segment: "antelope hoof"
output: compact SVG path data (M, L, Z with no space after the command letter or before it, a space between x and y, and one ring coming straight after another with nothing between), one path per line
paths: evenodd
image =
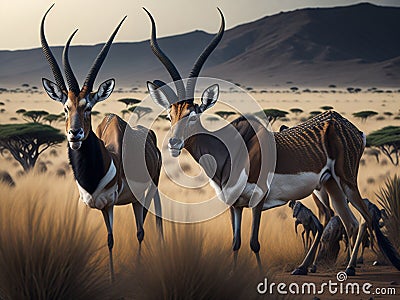
M137 238L140 244L143 240L144 238L144 230L140 230L142 231L138 231L137 234Z
M256 240L254 241L250 241L250 246L252 250L254 253L258 253L260 250L260 243Z
M292 275L307 275L308 273L307 268L303 267L299 267L295 269L291 274Z
M348 267L347 269L346 267L345 273L349 276L354 276L356 275L355 268L353 267Z
M316 273L317 267L318 266L314 265L310 268L310 272L312 273Z

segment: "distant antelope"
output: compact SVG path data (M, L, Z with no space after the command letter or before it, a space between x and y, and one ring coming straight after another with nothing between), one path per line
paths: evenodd
M65 85L61 71L49 47L45 37L44 27L45 19L52 5L42 18L40 34L42 49L55 77L56 83L44 78L42 80L44 88L50 98L63 103L66 119L66 129L68 144L68 153L69 159L79 191L80 199L90 207L101 210L104 218L108 233L108 243L111 275L113 280L113 263L112 259L113 237L113 205L123 205L132 203L136 221L138 242L141 243L144 237L143 225L145 213L141 204L129 188L127 183L128 179L139 186L142 192L138 194L143 198L146 191L145 204L154 197L154 202L157 213L157 225L162 236L162 225L160 199L157 189L161 165L161 154L157 147L156 137L154 132L143 127L132 128L119 117L110 113L98 126L95 134L92 129L91 118L91 111L95 104L108 98L114 89L115 79L110 79L102 83L97 92L92 92L95 79L117 33L125 18L119 24L95 60L81 90L69 63L68 54L70 43L76 31L69 38L64 49L63 56L64 69L69 90ZM122 163L122 143L124 135L145 141L145 149L141 149L142 143L130 144L128 149L132 153L137 153L139 158L134 163L138 171L134 178L126 178ZM145 151L145 162L140 158L143 151ZM148 173L142 172L147 169Z
M174 65L158 46L154 19L147 10L152 26L150 45L153 52L163 64L171 76L177 89L176 93L168 86L158 80L146 84L153 100L167 110L171 123L172 136L169 140L168 146L171 156L178 157L184 147L202 167L210 178L212 183L221 199L230 205L232 228L234 233L233 246L236 255L241 243L240 231L243 207L252 207L253 220L250 247L256 254L257 259L260 265L258 253L261 248L258 239L261 211L284 205L288 201L301 199L316 191L317 197L322 186L332 199L333 207L343 221L347 232L354 244L352 248L352 257L345 271L351 275L355 275L356 256L363 233L367 227L375 231L378 241L395 266L400 270L400 259L380 230L372 221L368 211L360 195L357 184L357 175L360 158L365 146L365 135L337 112L327 111L299 125L273 134L276 142L276 164L275 171L271 184L267 184L268 173L261 168L263 140L270 134L257 118L240 117L225 127L213 132L208 131L202 126L200 115L216 103L219 93L219 86L215 84L209 87L203 92L200 105L194 103L194 96L196 80L205 61L221 40L224 30L224 19L221 12L221 26L217 34L196 61L190 73L186 89L179 73ZM246 154L251 165L246 172L241 158L232 148L232 155L225 145L215 136L224 134L228 126L236 128L248 150ZM318 232L313 243L303 262L292 274L307 274L308 268L314 259L321 236ZM365 220L359 224L349 207L346 198L355 206ZM214 158L216 171L209 176L208 159L201 159L205 156ZM232 177L236 184L227 186L226 182L231 181ZM192 134L199 131L202 134Z

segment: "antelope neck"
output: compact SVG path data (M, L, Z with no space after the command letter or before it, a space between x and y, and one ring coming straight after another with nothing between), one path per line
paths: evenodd
M82 143L81 147L77 150L73 150L68 147L69 160L76 180L82 188L84 188L88 193L92 194L98 186L101 180L105 175L111 163L111 158L103 143L95 134L91 129L88 136Z
M203 133L196 134L190 137L185 140L185 149L189 152L196 162L200 164L200 158L207 154L212 156L217 164L217 169L212 179L216 182L220 183L222 179L223 182L222 174L225 164L230 164L229 154L227 155L228 152L223 143L217 138L205 132L201 132Z

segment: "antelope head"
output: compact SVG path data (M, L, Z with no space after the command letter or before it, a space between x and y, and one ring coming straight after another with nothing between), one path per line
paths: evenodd
M167 110L172 132L172 136L169 140L168 146L170 153L173 157L179 156L185 144L185 140L191 132L195 132L195 127L200 125L200 115L207 109L211 107L216 103L219 93L219 86L216 84L210 86L203 91L200 104L196 104L194 96L196 81L202 67L209 56L216 47L222 38L224 32L225 22L222 12L218 9L221 17L221 25L219 31L197 59L190 73L185 86L179 73L175 66L167 56L160 48L157 43L155 22L151 14L145 9L151 21L152 29L150 45L153 52L165 67L174 82L176 92L162 81L158 80L151 82L147 82L147 88L154 102Z
M92 91L95 79L104 61L111 46L113 40L126 17L124 17L112 34L106 44L105 44L95 60L86 78L82 88L80 88L70 65L68 55L70 43L77 31L76 29L69 38L64 48L63 55L63 63L65 76L67 80L68 88L66 87L63 76L46 40L44 29L45 18L54 5L54 3L44 15L42 20L40 33L42 50L51 68L56 82L55 83L45 78L41 78L45 90L51 99L61 102L63 104L66 120L66 132L69 145L72 150L78 150L81 146L82 142L86 139L91 129L91 110L95 104L108 98L114 89L115 83L114 79L107 80L101 84L96 92Z

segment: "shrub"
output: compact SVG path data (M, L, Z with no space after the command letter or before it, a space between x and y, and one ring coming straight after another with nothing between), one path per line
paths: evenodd
M385 209L387 216L385 219L385 225L387 233L389 238L396 248L400 248L400 237L399 233L400 223L400 177L394 175L393 177L389 177L386 181L384 186L380 188L379 192L377 194L379 204Z

